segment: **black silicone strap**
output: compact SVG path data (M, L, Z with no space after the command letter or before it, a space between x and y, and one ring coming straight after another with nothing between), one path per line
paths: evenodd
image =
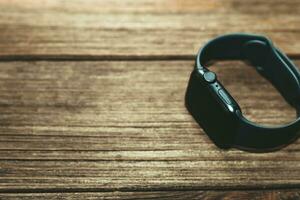
M196 62L196 67L201 71L206 64L213 60L247 60L257 69L259 73L271 82L278 90L289 104L293 106L297 111L298 119L291 123L283 126L273 127L265 127L251 122L244 118L241 112L237 110L238 122L233 145L241 148L261 150L278 148L290 142L299 136L300 130L300 120L299 116L300 110L300 74L297 68L290 59L274 46L270 40L263 36L244 34L232 34L219 37L207 43L199 52Z
M246 119L240 114L240 121L238 129L235 136L234 146L244 149L248 149L250 150L254 149L259 150L270 150L279 148L285 146L291 142L299 136L300 130L300 119L290 124L285 126L275 127L266 127L260 126L251 122Z

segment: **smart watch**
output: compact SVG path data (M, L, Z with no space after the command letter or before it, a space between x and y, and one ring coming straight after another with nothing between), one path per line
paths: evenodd
M300 120L299 116L300 106L300 75L298 69L288 57L272 44L270 40L264 36L248 34L230 34L215 38L202 47L197 55L194 69L191 74L186 93L185 102L187 109L211 140L219 147L225 149L233 147L245 150L254 151L270 151L278 149L292 142L299 136L300 130ZM216 60L242 60L247 61L264 77L271 82L289 104L296 109L298 118L294 121L286 125L270 127L257 124L251 122L244 117L238 104L218 80L216 74L208 69L208 63Z

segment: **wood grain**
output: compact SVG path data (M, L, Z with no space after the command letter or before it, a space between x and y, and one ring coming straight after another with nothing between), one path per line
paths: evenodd
M249 32L268 35L284 52L296 59L300 59L300 19L300 1L296 0L251 0L242 2L238 0L108 0L104 1L90 0L63 1L59 0L0 0L0 194L0 200L23 199L300 199L300 140L279 151L265 154L254 154L233 149L225 151L216 148L184 108L184 96L187 83L192 68L194 55L204 42L220 34L235 32ZM222 82L239 103L245 116L254 122L277 125L287 123L295 118L295 112L269 83L256 74L255 70L240 62L218 62L212 67ZM296 64L300 65L300 60L295 60Z
M215 147L184 108L184 95L189 75L193 67L193 61L139 61L129 62L121 61L107 62L0 62L0 192L78 191L153 190L172 190L233 189L300 188L300 179L299 140L280 151L266 154L253 154L236 150L223 151ZM245 115L251 120L266 124L288 123L295 113L269 83L264 80L250 67L238 62L218 62L212 68L240 104Z
M203 199L207 200L218 199L238 199L242 200L255 199L269 199L280 200L291 199L295 200L300 199L300 195L299 191L295 190L286 190L270 191L265 191L178 191L138 192L109 192L77 193L40 193L6 194L0 194L0 199L7 200L20 199L24 200L47 199L69 199L67 200L80 199L90 200L99 199L128 199L126 200L135 199L172 199L176 200L183 199L196 200Z
M236 0L207 1L197 0L162 0L142 0L138 1L130 0L125 0L121 2L117 0L101 1L92 0L82 1L69 1L49 0L39 1L29 0L25 1L17 0L1 0L0 5L0 59L24 59L28 58L41 59L63 58L68 59L111 59L132 57L137 58L191 58L202 44L216 35L233 32L249 32L268 35L281 48L290 55L299 56L300 45L299 40L300 22L299 18L300 4L299 0L287 0L283 2L281 0L271 1L259 0L243 2Z

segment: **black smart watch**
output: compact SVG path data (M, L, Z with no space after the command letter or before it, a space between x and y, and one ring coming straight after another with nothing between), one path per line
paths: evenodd
M209 137L218 147L225 149L233 147L245 150L254 151L270 151L278 149L288 144L297 138L300 132L300 120L299 116L300 106L300 75L297 68L288 57L275 47L269 39L263 36L246 34L231 34L218 37L208 42L199 52L196 58L195 67L191 74L186 93L185 101L187 109ZM218 60L229 60L244 60L250 62L264 78L270 81L281 94L288 103L296 109L298 118L293 122L286 125L273 127L262 126L249 121L244 117L238 104L218 80L216 74L208 69L206 65L211 61Z

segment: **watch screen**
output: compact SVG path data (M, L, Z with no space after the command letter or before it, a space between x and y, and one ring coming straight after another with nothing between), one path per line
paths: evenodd
M235 120L236 118L234 113L229 111L226 105L218 94L218 90L215 89L213 83L209 83L204 80L201 74L194 70L191 75L186 95L186 105L189 111L207 134L215 143L218 146L222 148L229 148L232 143L234 131L236 126Z

